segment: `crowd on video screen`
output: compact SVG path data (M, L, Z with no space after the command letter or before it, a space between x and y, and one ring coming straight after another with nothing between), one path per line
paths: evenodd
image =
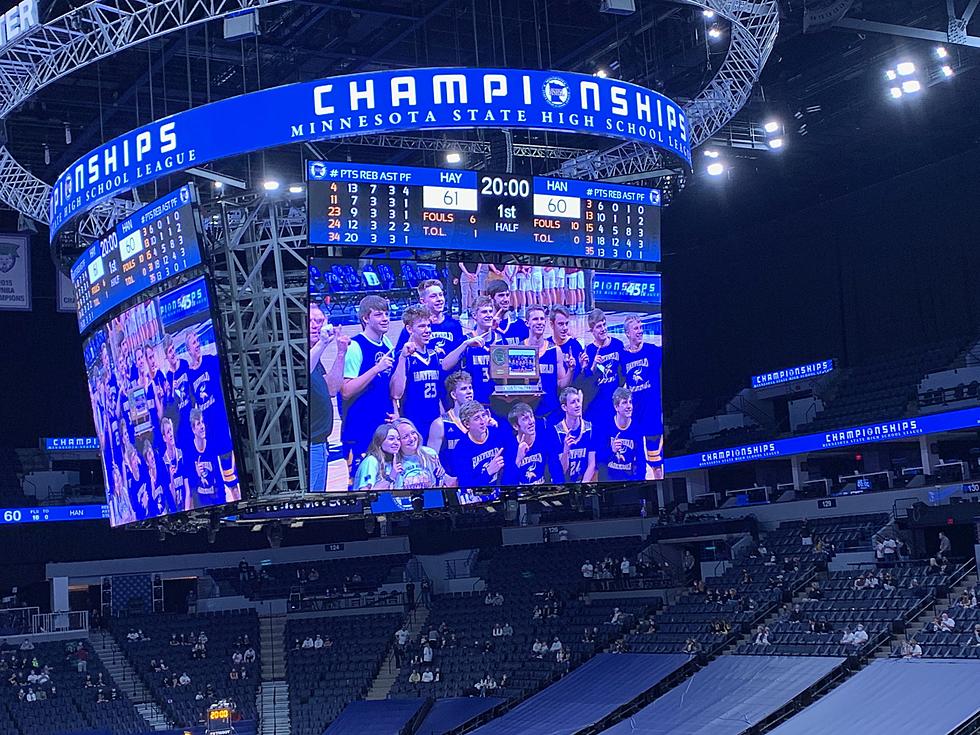
M194 306L189 309L178 308L182 302L174 298L161 309L163 296L151 299L113 318L88 339L85 347L90 397L102 455L111 525L117 525L240 500L241 493L222 386L220 366L204 281L196 281L181 290Z
M504 487L640 480L662 477L661 332L659 303L644 304L641 311L597 307L591 289L593 271L560 267L312 258L310 265L310 490L315 491L392 491L453 487L461 504L496 500Z

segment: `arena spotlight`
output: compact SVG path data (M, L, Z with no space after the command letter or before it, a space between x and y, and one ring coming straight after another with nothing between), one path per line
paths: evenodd
M945 59L949 57L949 51L943 46L937 46L935 49L935 55L940 59Z
M902 89L897 86L893 86L889 89L889 93L892 98L897 99L901 98L903 95Z
M593 75L600 78L604 78L608 77L608 72L603 68L599 68Z
M264 190L270 192L278 191L281 185L279 181L272 179L268 180L265 180L262 185Z
M223 187L223 182L219 181L214 181L213 184L213 188L217 190L221 190Z
M766 133L774 133L780 128L780 123L776 120L772 119L765 122L763 126Z
M714 25L709 28L708 33L709 38L716 40L720 39L723 34L722 29L718 25Z
M777 150L782 148L784 144L784 141L782 137L775 137L768 140L768 145L770 149Z
M951 66L947 64L943 64L941 68L941 72L945 78L949 78L955 75L955 72Z
M713 19L716 15L715 11L710 9L706 8L702 12L703 16L707 19Z
M893 81L897 79L897 72L893 69L888 69L885 73L886 79L889 81Z
M288 190L290 194L299 194L303 193L304 189L302 185L298 184L294 184L289 186Z
M462 160L462 154L457 151L448 151L445 157L446 162L450 164L459 164Z
M715 161L707 165L706 169L706 173L710 176L717 177L724 173L725 169L724 164L719 161Z
M704 151L704 156L711 159L716 159L720 157L720 152L715 149L708 149Z
M909 76L915 73L916 67L914 63L910 61L904 61L898 63L895 68L899 76Z
M921 84L918 80L912 79L910 80L902 81L901 89L904 94L914 94L919 92L922 88Z

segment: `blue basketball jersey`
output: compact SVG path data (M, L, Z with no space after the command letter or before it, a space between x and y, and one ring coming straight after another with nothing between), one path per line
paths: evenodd
M390 393L390 381L393 367L375 376L357 395L342 401L342 417L341 438L347 450L352 452L355 462L367 449L374 431L388 420L388 416L394 412L393 404ZM375 366L385 354L393 353L391 345L386 336L380 343L373 342L363 332L352 338L351 343L359 348L360 365L353 364L354 351L348 350L344 373L345 379L359 377Z
M663 424L661 390L661 378L662 348L651 343L644 343L636 353L624 349L622 353L622 372L625 378L625 385L631 390L634 409L633 419L643 425L647 436L654 436L663 434Z
M591 422L583 419L577 428L570 430L564 418L554 426L555 439L551 456L551 473L553 482L582 483L588 464L588 454L596 450ZM569 434L573 435L574 443L568 451L568 471L562 470L561 457L564 447L565 437Z
M413 422L421 435L423 445L427 440L432 422L441 415L442 409L439 397L439 388L442 383L443 374L437 356L430 351L425 356L415 352L407 358L405 390L401 400L401 415Z

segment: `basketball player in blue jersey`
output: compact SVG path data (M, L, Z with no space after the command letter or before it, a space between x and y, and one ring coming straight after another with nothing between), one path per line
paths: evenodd
M132 444L128 444L124 451L129 499L136 516L136 520L144 520L151 516L151 504L148 473L138 452Z
M174 505L179 512L192 509L190 492L188 480L188 468L186 464L184 450L177 446L174 422L171 417L165 416L161 423L164 446L162 459L167 475L167 490L172 499Z
M501 485L504 468L515 459L513 451L509 451L514 440L501 429L492 427L490 423L490 413L486 407L475 401L467 401L459 408L459 418L467 432L458 442L453 459L458 487L468 490L480 488L496 488ZM487 496L496 499L500 490L495 490Z
M618 387L613 394L613 413L602 426L597 428L599 451L600 479L610 481L643 480L646 476L645 428L636 417L633 396L628 387Z
M629 316L624 323L626 342L622 354L622 373L625 379L625 386L632 392L634 420L645 429L647 453L647 463L653 470L654 478L662 477L663 416L662 409L661 382L662 348L655 344L644 341L642 320L637 316Z
M427 446L438 453L441 464L451 478L455 478L453 459L458 442L466 433L466 428L459 419L459 409L465 403L473 400L473 383L470 374L460 370L447 376L444 383L447 396L452 405L443 415L434 421L430 430ZM497 426L496 421L491 417L490 421L491 427Z
M363 332L352 337L345 356L344 369L344 381L341 387L342 409L341 442L350 470L350 477L354 477L357 465L368 448L375 430L381 425L395 418L390 389L390 382L394 365L394 350L387 336L389 325L389 301L377 295L369 295L361 299L358 306L358 316Z
M185 454L188 468L188 479L191 495L191 504L193 508L221 504L241 499L237 489L228 488L223 481L218 455L209 444L206 422L203 412L198 407L191 410L189 418L193 439L186 448Z
M168 413L174 417L178 433L182 435L189 435L190 431L189 422L189 413L192 407L187 361L177 356L176 347L173 339L168 336L169 344L165 350L167 380L170 386L171 400Z
M176 506L167 487L169 478L151 439L143 442L143 457L147 471L150 498L151 516L158 516L172 513L176 511Z
M202 412L204 421L210 430L209 442L210 448L219 458L220 476L230 495L239 492L239 484L234 462L233 447L227 413L221 388L220 364L217 355L203 354L199 337L195 328L191 328L185 338L188 355L187 370L189 392L193 406Z
M564 359L566 372L570 373L568 380L568 385L574 385L581 375L584 361L583 359L584 349L581 343L571 334L571 311L565 306L560 304L550 308L550 318L553 336L548 339L549 343L553 344L561 350Z
M549 343L545 336L548 321L545 307L538 305L529 305L527 309L529 336L522 344L537 349L540 381L541 397L535 410L537 416L547 421L559 408L558 396L561 390L569 385L571 375L566 370L564 356L553 343Z
M492 300L495 311L494 316L494 328L501 342L508 344L520 344L529 334L527 325L520 319L513 315L511 308L512 302L510 289L506 281L500 280L487 283L487 296Z
M151 342L147 342L144 346L144 352L148 373L154 386L154 392L159 404L161 415L161 419L168 400L167 395L166 377L163 371L159 368L157 360L157 351L155 346Z
M453 350L463 339L463 328L461 322L446 314L446 300L444 290L441 282L435 279L429 279L422 282L418 287L419 302L429 316L431 331L431 340L428 347L441 358ZM396 345L396 353L400 354L402 347L411 338L407 327L402 330Z
M612 404L612 394L619 385L622 360L622 343L608 334L606 315L602 310L594 309L588 316L588 324L594 341L585 347L586 363L582 373L588 380L590 391L586 397L587 405L584 416L591 421L601 420Z
M596 474L596 450L591 422L583 418L583 392L573 386L561 390L560 403L564 416L554 427L555 443L554 450L550 453L552 482L579 483L593 482Z
M406 308L402 316L406 331L410 336L401 349L390 381L391 397L399 403L399 416L409 419L424 438L424 443L428 443L431 425L442 413L442 405L439 398L442 374L439 357L430 350L431 332L429 312L421 305Z
M494 308L490 298L479 296L474 304L474 328L469 336L440 362L444 372L451 372L463 360L463 369L471 376L475 401L487 405L494 390L494 382L490 375L490 347L500 342L499 336L494 330Z
M547 446L546 427L543 421L536 418L534 412L528 404L522 402L516 404L509 413L508 420L516 435L517 446L514 463L508 465L505 471L505 484L509 485L524 486L541 485L549 482L549 474L547 470L547 458L550 447Z

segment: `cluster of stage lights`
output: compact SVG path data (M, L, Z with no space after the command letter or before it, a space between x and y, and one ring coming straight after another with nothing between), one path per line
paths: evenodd
M781 151L785 145L784 126L780 121L774 118L770 118L761 125L765 133L766 144L771 151ZM712 177L719 177L730 169L721 151L715 147L709 147L704 150L703 154L705 161L705 173Z
M898 100L908 97L915 97L931 83L946 80L955 76L955 70L952 65L949 51L943 46L937 46L934 50L934 55L938 62L937 69L932 73L927 69L921 69L914 61L906 59L899 62L893 67L885 70L885 77L888 84L888 95L893 99Z
M712 41L716 41L721 40L724 36L724 27L720 24L715 22L717 14L713 10L705 8L702 13L706 23L711 23L708 25L707 34L708 38Z

